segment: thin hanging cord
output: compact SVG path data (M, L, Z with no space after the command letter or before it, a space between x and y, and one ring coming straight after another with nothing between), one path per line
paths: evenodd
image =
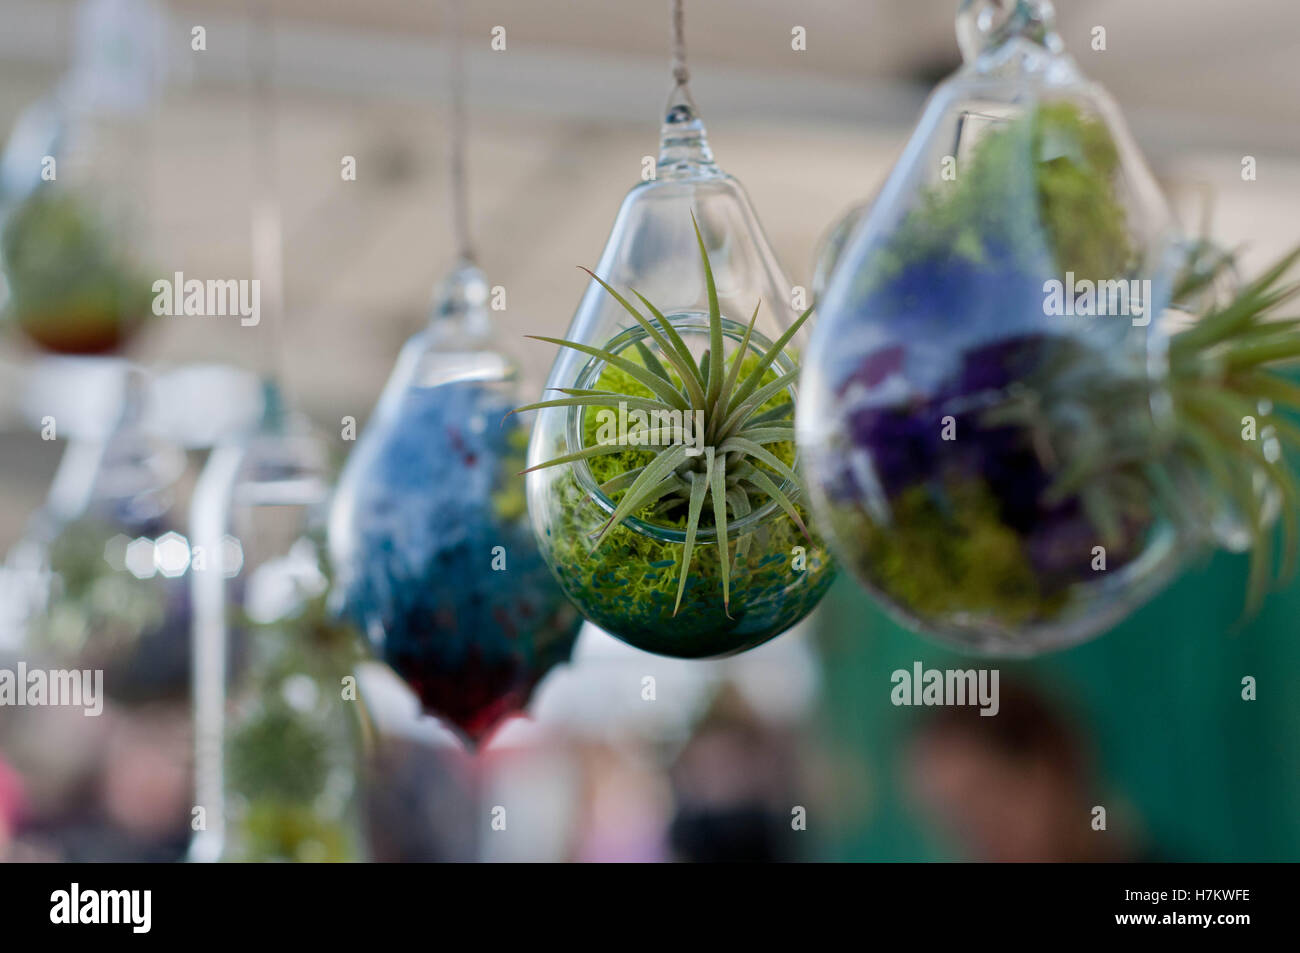
M254 0L252 50L254 154L251 224L252 268L261 288L260 300L269 316L269 346L262 349L262 375L285 389L283 262L283 245L277 182L278 154L275 136L275 112L277 104L272 74L274 31L270 0Z
M476 258L470 233L466 165L466 131L465 80L461 37L462 27L462 13L461 0L447 0L448 8L449 77L448 81L451 103L451 114L449 144L450 185L452 193L453 232L459 258L464 261L474 262Z
M684 0L670 0L672 13L672 73L678 87L687 85L689 78L689 71L686 64L685 30L684 23Z

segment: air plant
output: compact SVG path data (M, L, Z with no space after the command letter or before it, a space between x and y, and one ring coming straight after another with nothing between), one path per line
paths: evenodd
M692 556L701 526L711 526L716 536L724 612L730 619L732 571L728 527L774 501L806 538L812 539L795 502L801 490L793 459L793 402L789 396L800 371L786 348L813 310L804 311L770 346L763 347L754 336L760 301L730 358L725 353L724 324L709 256L697 222L694 227L707 289L708 346L697 360L671 320L641 293L631 288L646 314L595 273L583 268L635 321L644 336L631 344L635 357L575 341L539 336L535 339L583 353L603 363L607 371L593 388L553 388L565 396L520 407L515 412L553 408L609 408L621 405L643 413L622 436L604 439L531 467L525 473L637 450L632 465L599 484L599 490L614 504L606 519L588 534L592 553L628 518L640 515L659 524L684 527L673 614L679 612L690 572ZM613 369L635 385L622 390L606 386ZM756 534L746 532L736 543L736 555L744 558ZM689 421L694 421L694 440L688 441Z
M1245 614L1256 612L1267 592L1274 551L1270 525L1280 515L1283 545L1277 580L1282 582L1294 573L1300 540L1300 489L1282 452L1284 446L1300 451L1300 427L1281 413L1300 414L1300 386L1278 372L1300 360L1300 317L1279 316L1278 309L1300 295L1300 282L1284 281L1300 256L1299 247L1282 258L1225 302L1209 304L1195 323L1170 337L1168 384L1175 423L1173 441L1167 453L1147 467L1148 484L1170 507L1177 505L1175 476L1180 466L1201 474L1221 502L1232 510L1248 536L1250 561ZM1208 289L1234 263L1232 254L1211 254L1208 261L1190 263L1174 291L1174 301L1186 301Z
M1150 501L1194 533L1219 524L1219 536L1245 536L1234 548L1248 548L1251 556L1245 614L1256 612L1266 592L1274 553L1268 529L1280 508L1284 550L1278 582L1293 574L1300 540L1300 488L1282 455L1283 445L1300 450L1300 427L1276 412L1300 413L1300 386L1277 372L1300 358L1300 318L1278 317L1277 309L1300 294L1300 284L1283 281L1300 256L1296 248L1228 300L1199 307L1198 320L1170 337L1168 374L1162 385L1169 398L1167 439L1150 443L1139 455L1118 450L1116 436L1148 398L1146 384L1135 381L1117 389L1115 378L1094 375L1077 354L1062 352L1035 377L1043 386L1003 402L982 417L985 426L1015 425L1029 430L1040 445L1050 445L1060 468L1044 495L1050 505L1077 495L1108 547L1123 538L1118 486L1130 487L1129 498ZM1192 250L1171 298L1184 303L1203 296L1234 264L1234 257L1200 245ZM1087 427L1065 427L1066 420L1088 420Z

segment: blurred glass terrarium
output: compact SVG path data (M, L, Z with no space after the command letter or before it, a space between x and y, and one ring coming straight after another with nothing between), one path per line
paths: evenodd
M536 685L552 667L568 660L580 620L551 577L537 549L525 512L522 471L527 433L510 413L514 405L515 367L494 348L486 278L474 264L464 260L438 289L429 326L407 342L374 412L341 475L330 521L330 550L338 573L336 598L342 610L364 630L376 651L413 689L426 712L444 719L472 747L484 742L505 718L523 711Z
M355 630L334 620L326 610L328 579L322 551L324 510L329 490L323 449L301 420L288 413L275 386L268 383L262 421L254 434L214 450L195 491L191 518L197 552L204 553L204 564L194 568L197 801L205 820L191 847L191 859L202 861L342 861L364 859L358 776L365 716L352 673L361 651Z
M14 710L12 716L22 740L14 762L37 792L22 835L61 860L173 861L182 854L191 798L188 713L190 600L186 578L190 549L174 510L174 492L186 462L180 450L154 431L146 374L122 361L62 359L39 363L24 394L25 409L46 438L60 437L67 443L44 504L30 518L27 530L0 568L0 655L26 667L28 686L42 672L51 704Z
M141 0L112 4L91 0L78 10L76 56L72 69L53 91L29 107L18 120L0 162L0 265L4 278L4 313L34 345L56 353L99 354L121 350L151 315L152 279L144 265L149 187L146 105L157 93L161 13L154 4Z
M806 339L800 315L806 306L780 268L741 184L717 165L680 66L663 122L656 174L629 191L564 340L546 339L560 346L538 414L529 451L528 506L545 557L569 596L595 625L637 647L665 655L699 659L744 651L780 634L811 611L830 583L833 571L821 541L804 533L791 423L797 392L797 363ZM637 430L646 414L674 414L677 431L666 438ZM765 423L756 455L740 430ZM604 434L602 421L618 416L617 433ZM741 405L761 390L758 404Z
M1103 631L1167 582L1185 553L1183 539L1198 519L1177 502L1186 476L1158 457L1175 430L1167 387L1168 341L1161 322L1180 263L1178 236L1159 190L1109 96L1081 75L1055 32L1050 4L1041 0L967 0L956 23L966 65L935 91L902 158L837 258L810 348L797 427L816 517L845 563L888 607L915 628L964 647L1005 654L1028 654L1073 643Z
M33 602L25 649L30 656L69 668L103 670L106 695L123 703L184 698L188 688L189 590L183 578L189 566L189 542L178 532L172 511L174 484L186 466L182 451L151 430L147 417L149 382L144 372L120 361L96 366L97 374L78 364L44 365L47 386L80 388L102 400L112 424L102 431L94 420L70 420L68 415L48 415L48 425L57 428L60 418L69 441L44 507L34 514L27 534L11 556L11 562L39 570L30 578L44 580Z

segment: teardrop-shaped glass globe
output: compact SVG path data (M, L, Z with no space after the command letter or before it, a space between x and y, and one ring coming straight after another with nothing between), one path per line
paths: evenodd
M114 702L131 704L184 699L188 689L190 599L184 577L190 562L190 546L173 511L175 483L185 469L182 451L153 432L147 419L148 381L142 370L117 360L101 366L99 399L119 408L110 427L102 433L90 425L71 439L52 484L46 505L35 514L14 558L40 562L47 579L46 600L29 624L24 653L63 668L102 671L104 693ZM86 360L44 365L48 371L64 377L64 386L74 386Z
M187 783L190 760L187 744L191 605L186 577L191 550L173 500L186 460L181 450L155 434L145 374L120 360L60 357L39 363L28 397L55 421L67 444L44 506L31 515L27 531L0 566L0 652L11 672L16 661L30 674L9 679L5 704L13 704L12 686L29 692L27 706L0 714L11 737L23 736L39 743L10 748L16 768L38 793L25 820L53 859L77 861L179 861L194 799ZM146 748L155 779L167 779L142 796L138 783L139 753ZM43 702L36 696L38 672L46 694ZM123 757L105 757L106 746Z
M16 122L0 161L0 307L34 345L59 354L99 354L117 351L127 344L151 317L152 280L144 251L153 165L141 153L147 143L148 105L157 97L164 70L166 11L153 2L89 2L76 5L73 27L72 63L53 91L26 109Z
M660 654L688 658L720 656L748 649L779 635L810 612L829 585L834 570L819 539L807 537L772 495L738 479L743 471L733 468L726 480L726 537L729 554L724 578L714 503L700 504L697 534L689 537L690 483L707 483L703 433L677 433L643 449L636 444L637 414L656 411L621 399L626 395L652 396L611 360L580 349L585 346L662 373L681 396L686 430L697 412L723 417L721 406L706 407L684 382L678 356L706 367L705 354L719 343L726 357L716 367L747 372L772 355L762 384L794 370L806 343L803 327L780 348L774 347L809 304L783 274L740 183L717 166L689 89L680 81L669 98L654 177L635 186L625 197L594 273L608 288L590 281L564 338L580 347L563 346L549 376L547 398L560 398L559 388L616 393L607 406L557 406L539 410L529 450L530 467L586 450L608 438L599 429L608 421L627 450L532 471L528 478L528 507L545 557L571 599L594 624L634 646ZM679 489L611 523L617 507L657 451L690 438L698 443L675 469ZM762 408L774 425L788 425L798 388L791 382ZM656 310L681 341L677 355L662 350L669 331L656 320L653 335L610 291L626 298L648 321ZM701 245L714 275L720 334L713 338L709 291ZM766 469L792 506L802 505L797 485ZM786 467L795 463L792 428L788 440L770 448ZM743 463L719 445L707 450L729 466ZM593 547L594 538L609 523L609 532ZM754 329L742 347L752 317Z
M528 525L522 476L527 434L510 412L515 406L513 363L493 349L487 282L478 267L462 262L438 292L430 325L407 342L374 412L342 472L330 517L330 546L336 574L336 596L345 612L361 625L379 654L416 692L426 712L446 720L473 746L483 742L504 719L523 710L536 684L556 664L567 661L580 620L548 573Z
M1174 573L1193 529L1171 511L1159 468L1147 466L1168 442L1171 408L1164 386L1168 342L1160 321L1179 261L1178 237L1160 192L1109 96L1081 75L1053 29L1051 4L1041 0L966 0L957 19L965 65L935 91L898 165L849 240L831 276L810 348L797 429L815 515L842 560L905 624L961 647L1024 656L1097 636L1156 592Z

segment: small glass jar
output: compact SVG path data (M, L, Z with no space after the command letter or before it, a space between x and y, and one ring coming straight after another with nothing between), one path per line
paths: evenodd
M153 432L147 375L122 360L61 358L42 361L25 398L68 443L44 505L31 516L27 531L0 568L0 617L0 652L28 674L48 685L46 702L12 712L23 741L14 747L15 765L37 792L23 837L54 858L78 861L171 861L183 855L191 799L188 712L190 599L186 576L191 552L174 509L174 491L186 465L181 450Z

